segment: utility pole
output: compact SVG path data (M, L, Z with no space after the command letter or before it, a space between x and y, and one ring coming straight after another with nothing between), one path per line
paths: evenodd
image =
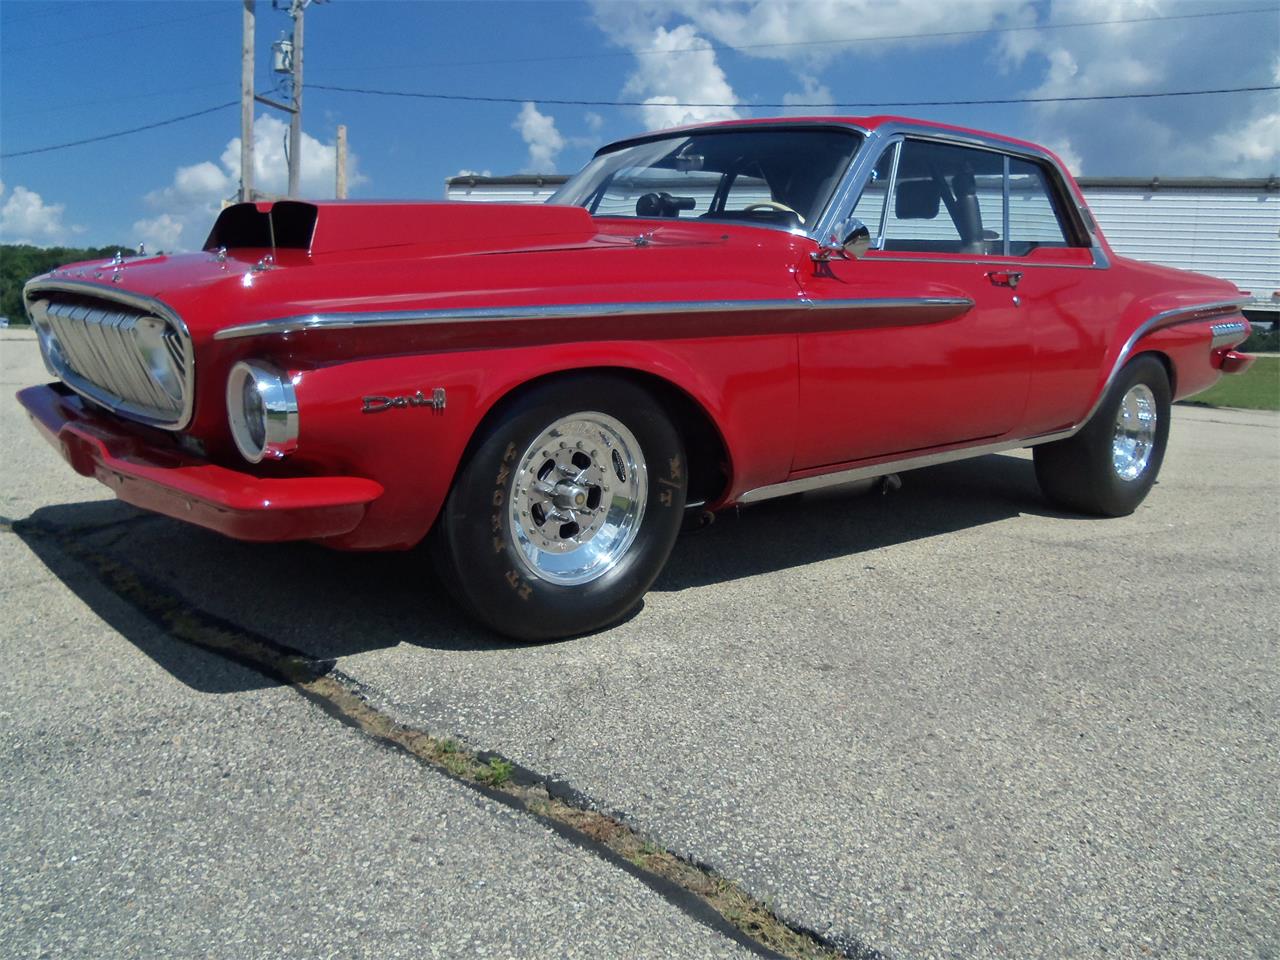
M243 0L242 68L241 77L241 169L239 198L241 202L249 202L253 200L254 147L253 141L254 93L255 0Z
M292 40L282 38L273 43L273 73L278 75L289 74L290 103L282 103L263 95L252 93L252 40L246 40L249 62L242 73L242 90L249 90L253 101L291 115L290 129L287 147L288 171L288 197L296 197L299 193L302 155L303 29L303 12L312 3L324 0L273 0L273 9L282 9L286 2L289 15L293 20ZM252 143L252 116L246 123L242 107L243 142ZM252 32L253 0L245 0L246 31ZM250 165L249 179L241 182L251 183L252 173L251 169L252 157L251 151L247 158ZM246 162L242 145L242 164Z
M337 132L335 154L335 170L336 174L335 187L335 198L340 199L345 199L347 195L347 129L345 125L338 125Z
M292 82L291 122L290 126L288 168L288 197L297 197L299 192L301 165L301 124L303 85L303 40L304 12L309 0L292 0L289 14L293 17Z

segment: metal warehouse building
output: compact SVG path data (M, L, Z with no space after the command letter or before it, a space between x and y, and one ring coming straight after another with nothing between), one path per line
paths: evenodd
M1077 180L1105 235L1118 253L1136 259L1201 272L1231 281L1252 296L1252 303L1245 309L1257 321L1280 318L1280 179L1130 178L1081 178ZM521 175L500 177L464 176L446 180L446 199L468 201L543 202L568 178L562 175Z

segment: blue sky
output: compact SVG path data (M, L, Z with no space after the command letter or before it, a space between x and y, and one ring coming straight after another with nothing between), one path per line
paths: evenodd
M753 104L1033 97L1167 91L1280 83L1280 9L1274 0L828 0L807 3L674 0L667 2L406 2L402 0L335 0L311 6L306 15L304 194L333 195L332 146L337 124L347 124L353 161L352 197L440 198L446 178L461 172L572 172L602 143L631 133L688 120L781 114ZM138 126L238 99L241 5L233 0L172 0L168 2L0 0L0 151L7 154ZM238 175L238 107L115 140L0 161L0 238L7 242L95 244L148 242L150 249L198 248L221 198L234 194ZM1263 93L1069 104L1033 104L791 112L902 113L1003 132L1048 144L1085 175L1263 175L1280 172L1280 94ZM283 115L260 109L256 123L260 187L283 189ZM287 15L258 0L257 86L271 88L270 43L290 27ZM320 84L512 98L512 103L467 103L365 96L317 89ZM556 105L547 99L634 100L642 107ZM672 102L727 103L729 108L684 108ZM1138 19L1152 22L1078 26L1065 24Z

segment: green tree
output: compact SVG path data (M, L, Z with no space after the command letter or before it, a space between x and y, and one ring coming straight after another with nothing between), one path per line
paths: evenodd
M117 251L131 251L132 247L124 245L95 248L54 247L44 248L28 245L0 244L0 315L8 318L11 325L29 324L22 298L22 289L27 280L61 265L88 260L97 260L113 257Z

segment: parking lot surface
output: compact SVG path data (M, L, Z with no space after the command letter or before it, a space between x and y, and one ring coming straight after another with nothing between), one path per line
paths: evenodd
M626 823L656 845L709 868L850 957L1280 956L1280 658L1280 416L1178 406L1161 481L1133 517L1105 521L1055 513L1039 498L1028 455L1001 455L907 474L893 496L810 495L724 515L710 529L683 537L642 610L615 629L558 644L514 646L478 629L452 607L422 554L341 555L308 545L246 545L132 509L71 472L8 401L0 401L0 514L4 514L0 704L0 939L21 955L418 956L747 956L745 948L616 864L344 725L279 681L185 643L111 587L131 576L211 622L250 631L351 678L374 708L399 722L510 759ZM9 332L0 344L3 392L43 379L33 342Z

